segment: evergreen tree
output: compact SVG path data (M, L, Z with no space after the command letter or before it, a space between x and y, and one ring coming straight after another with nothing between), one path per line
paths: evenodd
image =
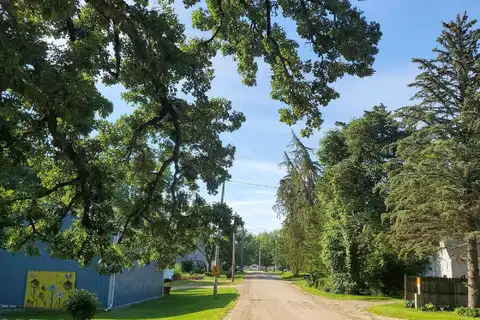
M477 295L479 274L477 245L480 223L479 201L480 197L480 128L480 30L475 28L476 20L469 20L466 13L457 16L456 20L443 24L443 30L437 41L439 46L432 51L437 55L431 59L413 59L421 71L411 86L418 89L415 98L419 101L417 105L403 108L399 114L415 132L397 145L398 159L392 162L392 170L389 176L390 184L389 207L392 211L392 235L397 244L407 253L413 251L420 255L431 254L438 249L439 241L451 239L459 241L458 245L463 248L468 268L468 307L478 307Z
M306 267L307 249L312 243L310 237L310 232L317 225L314 218L317 200L316 193L316 185L319 173L319 165L311 159L312 149L305 146L295 134L293 134L292 143L288 146L292 149L289 153L285 153L284 162L281 164L286 168L287 174L280 182L280 186L277 190L277 199L274 208L279 215L284 217L283 228L283 248L285 255L285 262L291 267L296 275Z

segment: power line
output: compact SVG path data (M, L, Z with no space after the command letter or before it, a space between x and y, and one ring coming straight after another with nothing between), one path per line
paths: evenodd
M268 230L261 227L259 227L255 225L247 223L245 223L245 225L259 229L263 230L268 232Z
M233 183L249 185L262 187L271 188L277 189L278 187L279 186L274 186L258 184L254 183L239 181L233 180L229 180L226 182L230 182Z

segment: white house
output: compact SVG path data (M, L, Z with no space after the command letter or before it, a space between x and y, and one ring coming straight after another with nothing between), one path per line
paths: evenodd
M424 273L425 276L454 278L465 277L467 276L466 251L466 244L462 244L460 241L448 240L440 242L438 253L431 257L430 260L429 270ZM478 248L480 255L480 245Z
M176 263L180 263L183 261L193 261L195 265L198 265L202 267L206 267L207 265L207 260L205 256L202 252L203 251L200 251L205 249L201 246L198 250L198 247L194 252L186 254L183 256L176 259Z

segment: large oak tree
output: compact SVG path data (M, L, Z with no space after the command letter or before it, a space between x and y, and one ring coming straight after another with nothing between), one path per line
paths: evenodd
M234 147L222 144L219 135L239 128L244 119L225 99L207 97L213 75L212 60L218 50L237 59L239 71L247 85L254 85L258 58L263 59L272 69L272 97L285 103L280 119L288 125L306 117L306 136L321 125L320 107L338 96L330 84L345 74L370 76L380 35L378 24L367 22L360 12L347 1L333 0L318 3L313 1L227 1L185 2L186 6L196 5L202 7L193 14L195 28L213 31L210 38L188 38L169 1L159 1L151 6L144 0L65 0L1 0L0 5L0 130L1 169L0 192L0 245L10 250L34 252L37 239L46 242L51 253L87 264L96 256L102 257L103 272L114 272L136 260L148 262L154 260L164 265L193 241L192 228L202 208L202 200L197 196L198 180L205 180L209 192L214 192L228 176L228 167L233 164ZM125 89L123 98L134 111L112 122L107 118L117 108L96 89L99 83L106 85L121 84ZM298 35L312 46L314 59L301 59L298 53L299 44L288 36L281 24L288 20L296 22ZM67 213L73 216L74 224L65 230L60 227ZM190 102L177 98L179 89L191 96Z

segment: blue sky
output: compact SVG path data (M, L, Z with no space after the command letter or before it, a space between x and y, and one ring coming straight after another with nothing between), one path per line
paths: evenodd
M333 126L336 121L347 121L362 115L363 111L381 103L393 109L410 103L410 99L414 92L407 86L414 78L417 73L416 66L410 62L413 57L427 58L432 56L432 50L436 45L435 41L442 29L441 21L449 21L455 18L457 14L466 10L471 18L480 16L480 0L369 0L361 2L352 1L362 9L368 19L379 22L383 33L374 67L376 72L372 77L361 79L347 76L334 85L341 97L322 110L325 122L321 130L305 141L308 146L317 148L319 140L324 132ZM237 148L236 161L230 172L234 181L241 181L270 186L276 186L284 173L278 166L282 159L283 153L291 138L291 128L279 122L278 111L282 104L270 99L269 75L268 68L261 63L257 77L258 86L252 88L244 87L236 71L236 65L231 58L216 56L214 63L216 77L212 84L211 97L224 97L232 101L233 107L246 115L247 121L240 130L222 138L226 143L233 143ZM252 231L272 230L281 227L281 222L272 208L275 201L275 189L228 182L226 186L226 202L246 220L246 228ZM115 104L115 111L111 118L115 119L121 114L131 112L131 108L120 100L121 86L106 87L100 86L100 91ZM191 29L190 16L178 0L174 4L180 19L187 27L187 35L198 34ZM304 57L309 55L309 48L301 43L301 52ZM209 201L219 201L220 195L212 197L204 194ZM295 33L295 26L289 25L288 32ZM300 128L292 128L298 133Z

